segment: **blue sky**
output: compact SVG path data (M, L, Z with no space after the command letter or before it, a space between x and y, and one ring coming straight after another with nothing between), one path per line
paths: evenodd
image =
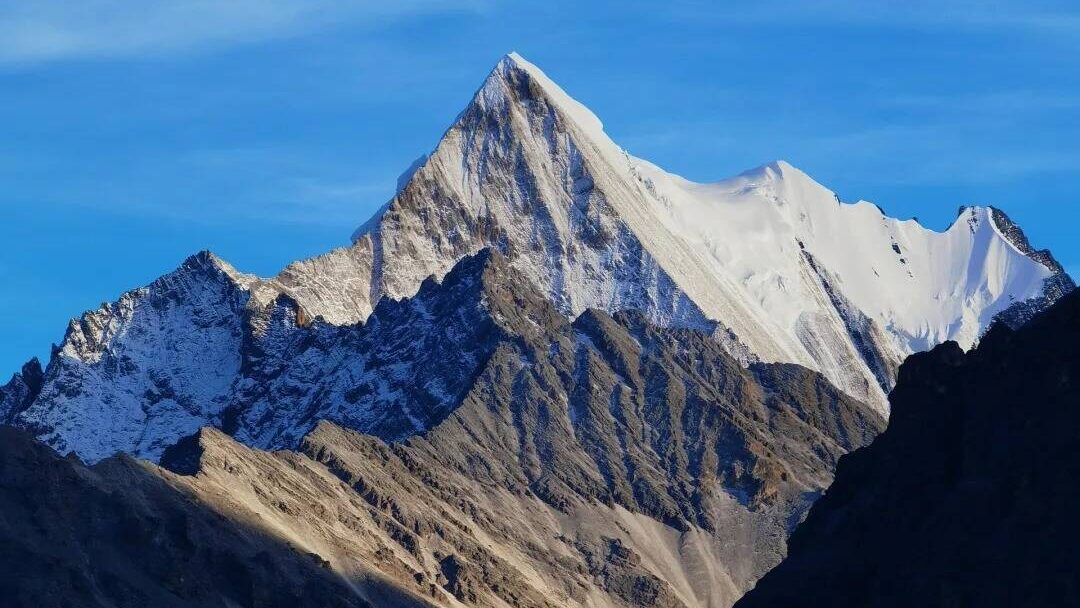
M194 251L209 248L245 271L269 276L289 261L345 244L351 232L391 195L397 175L434 144L500 56L516 49L602 118L609 134L632 153L697 181L716 180L781 157L848 199L871 199L895 217L915 217L936 230L950 224L960 204L995 204L1017 219L1037 247L1049 247L1075 276L1080 270L1080 206L1076 202L1080 153L1080 11L1066 3L994 2L591 2L500 3L485 1L328 2L317 0L40 1L0 5L0 314L0 375L14 370L31 355L45 357L72 317L166 272Z

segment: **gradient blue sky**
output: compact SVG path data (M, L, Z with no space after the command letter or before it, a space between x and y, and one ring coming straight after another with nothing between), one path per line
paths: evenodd
M594 2L499 3L484 1L329 2L314 0L38 1L0 4L0 318L0 376L14 370L31 355L47 356L50 343L60 341L69 318L171 269L193 251L210 248L242 270L269 276L289 261L347 243L350 233L391 195L397 175L433 145L501 55L516 49L602 118L610 135L632 153L697 181L715 180L782 157L850 200L871 199L895 217L915 217L936 230L950 224L960 204L995 204L1017 219L1037 247L1050 247L1075 277L1080 269L1080 206L1076 201L1080 156L1080 11L1067 3L993 2Z

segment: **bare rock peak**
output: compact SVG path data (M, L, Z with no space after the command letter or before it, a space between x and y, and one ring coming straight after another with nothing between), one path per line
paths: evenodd
M255 277L240 272L229 263L209 250L202 250L185 259L174 273L218 273L228 277L232 281L245 284L255 281Z
M44 372L38 359L34 357L24 364L19 372L14 373L8 383L0 386L0 424L9 424L16 415L30 406L40 392L44 382Z
M1044 265L1055 274L1065 274L1063 266L1059 263L1048 249L1036 250L1031 244L1021 227L1015 222L1002 210L993 206L989 206L989 213L997 228L1013 246L1029 257Z
M195 433L184 437L164 450L159 461L160 466L178 475L191 476L198 474L202 468L202 457L206 450L206 439L211 437L208 427L204 427Z

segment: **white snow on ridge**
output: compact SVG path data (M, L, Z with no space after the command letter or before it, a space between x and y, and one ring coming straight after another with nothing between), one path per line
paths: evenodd
M997 313L1016 302L1039 296L1052 270L1019 252L996 228L988 208L969 209L944 233L882 215L879 207L864 201L850 204L782 160L717 183L697 184L629 155L608 138L599 119L534 66L513 53L501 61L407 187L358 231L350 253L317 258L307 274L287 272L281 286L313 312L336 322L364 319L376 297L409 297L425 276L445 274L458 258L486 246L499 246L569 314L578 314L586 308L640 308L658 323L699 326L705 318L723 322L761 360L796 362L818 370L844 390L883 409L895 366L907 355L951 338L969 348ZM323 272L337 276L364 276L366 291L341 298L321 288Z
M243 311L249 296L244 286L254 278L242 275L211 254L203 253L190 257L180 268L145 287L126 292L119 300L72 321L64 341L47 368L44 386L34 403L15 418L15 423L37 430L38 437L62 453L74 451L85 460L96 461L121 451L156 460L165 448L214 420L226 405L232 386L240 370Z
M658 193L663 219L713 263L717 273L726 274L781 325L790 326L807 307L806 294L798 294L800 249L804 247L836 276L845 296L894 335L898 349L906 353L924 350L949 339L969 348L997 313L1015 301L1037 296L1051 270L1024 255L997 230L988 208L968 207L945 232L935 232L912 220L903 221L885 216L877 206L865 201L841 203L833 193L784 161L778 161L736 177L711 184L698 184L668 173L649 163L634 158L635 166Z
M539 68L526 60L516 52L510 52L500 63L496 68L496 72L514 69L519 69L525 72L542 88L553 103L557 104L562 112L580 128L584 130L594 141L601 142L608 141L603 129L603 123L591 110L567 94L558 84L553 81Z

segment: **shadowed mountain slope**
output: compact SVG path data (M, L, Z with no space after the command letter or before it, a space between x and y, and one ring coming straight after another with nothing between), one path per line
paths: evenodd
M389 586L370 585L360 590L325 566L321 559L294 548L268 531L209 508L173 476L150 464L121 455L88 468L72 458L65 458L16 429L0 426L0 562L0 603L6 606L105 608L134 607L281 607L369 608L376 605L424 605ZM361 594L375 600L371 604Z
M973 352L963 353L954 342L911 357L902 365L899 381L891 396L892 414L888 429L869 446L841 458L834 483L790 539L789 556L737 605L741 608L800 606L1072 606L1080 592L1080 567L1076 558L1080 463L1075 441L1080 434L1080 293L1074 292L1018 330L996 325Z

